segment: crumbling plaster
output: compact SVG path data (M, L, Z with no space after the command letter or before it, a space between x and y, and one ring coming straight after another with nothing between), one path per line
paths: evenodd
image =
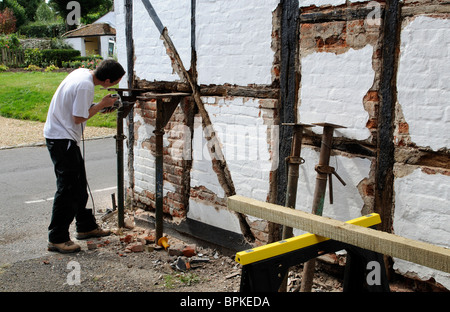
M398 235L448 248L450 248L450 230L448 226L450 223L450 212L448 204L450 200L450 186L449 181L450 175L450 171L407 165L396 165L395 170L397 177L394 184L395 196L395 209L393 219L394 233ZM425 267L398 259L395 259L394 268L401 273L413 277L418 277L423 280L428 280L433 279L448 289L450 289L450 274Z
M394 183L395 199L395 208L393 214L393 229L395 234L450 248L450 233L450 210L448 204L450 200L450 173L444 156L436 157L435 151L448 151L450 144L450 108L448 101L450 94L450 38L448 34L450 20L437 15L432 16L420 15L413 18L407 18L403 20L397 81L398 99L396 110L396 127L395 138L397 163L394 168L395 179ZM394 269L403 274L425 280L433 279L448 289L450 288L450 274L434 270L395 258ZM429 151L427 166L407 165L403 163L417 163L423 156L423 151Z
M358 140L364 140L369 138L371 134L366 125L369 119L368 113L364 108L363 101L364 97L374 83L374 73L372 65L373 48L370 44L360 50L351 49L345 53L337 55L332 53L323 52L311 54L301 59L301 69L302 77L300 93L299 118L300 122L307 123L327 122L345 126L345 129L337 129L335 135ZM321 133L321 128L311 128L316 133Z
M398 74L398 103L401 107L404 119L407 124L411 143L421 147L429 147L434 151L450 147L450 107L448 103L450 96L450 19L445 19L426 16L419 16L412 20L407 19L401 33L400 56Z

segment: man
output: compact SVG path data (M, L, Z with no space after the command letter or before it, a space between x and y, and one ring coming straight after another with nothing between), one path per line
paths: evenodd
M85 209L88 201L87 184L84 162L79 146L86 121L100 111L112 107L116 99L107 94L98 104L92 104L94 99L94 88L98 85L107 88L119 83L125 72L122 66L114 60L104 60L94 72L87 69L78 69L69 74L58 87L52 99L44 128L44 134L46 142L54 167L57 183L57 189L54 199L48 237L48 250L64 253L77 252L82 248L70 240L69 227L75 217L76 221L77 239L84 239L109 235L110 231L102 230L97 224L91 209Z

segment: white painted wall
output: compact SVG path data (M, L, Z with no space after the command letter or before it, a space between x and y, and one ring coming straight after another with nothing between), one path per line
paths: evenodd
M117 58L118 62L122 65L126 72L127 70L127 55L126 46L125 23L125 13L124 0L114 0L114 9L116 28L116 40ZM128 87L127 73L123 78L119 84L120 88L124 88Z
M395 234L416 240L422 241L444 247L450 248L450 191L449 176L437 173L435 174L428 174L422 171L421 168L416 168L412 173L406 176L395 179L395 207L393 223ZM450 274L435 270L399 259L395 259L394 268L401 273L415 275L421 279L426 280L433 278L448 289L450 289Z
M209 114L215 132L218 138L235 186L236 194L266 201L269 191L270 171L277 167L278 155L270 152L278 148L278 140L270 140L270 136L277 134L277 127L266 125L263 116L272 112L261 107L260 101L252 98L239 98L203 97L202 99ZM191 173L191 187L203 186L214 192L219 198L225 198L225 193L218 180L216 174L213 170L207 142L204 136L200 116L195 118L193 142L193 161ZM190 198L188 217L204 222L215 225L219 223L221 228L241 233L238 221L234 214L224 209L219 209L211 203L201 202ZM216 220L217 214L208 211L222 210L220 220ZM199 211L204 211L203 215ZM223 219L225 215L229 217ZM268 141L268 132L270 133Z
M93 23L107 23L112 26L110 27L116 28L115 16L114 12L108 12L108 13L101 17Z
M227 83L241 85L254 84L271 84L271 70L275 52L271 49L272 13L277 7L279 0L248 0L244 1L236 0L223 1L217 0L197 0L196 31L196 46L198 61L198 80L200 84L222 84Z
M178 75L173 72L170 59L167 55L163 42L160 38L160 34L141 1L133 1L133 35L135 46L135 67L136 77L140 79L145 79L149 81L158 80L173 81L180 80ZM186 68L190 68L191 49L190 45L191 37L190 1L182 1L176 2L161 0L152 0L151 2L163 24L168 30L171 38ZM116 36L119 47L118 49L119 61L126 69L126 56L125 13L124 0L115 0L115 6L117 30ZM124 78L121 83L121 87L127 86L127 82Z
M325 122L337 124L347 127L346 129L335 129L335 135L360 140L369 139L370 131L366 127L369 116L363 105L363 98L374 83L374 73L372 67L373 48L370 44L360 50L351 49L345 53L337 55L333 53L312 53L301 59L301 72L302 78L300 92L299 121L305 123L318 123ZM322 133L322 129L318 126L311 129L316 133Z
M79 55L84 56L86 56L86 52L84 38L67 38L63 40L70 45L75 49L80 51L81 54Z
M198 62L198 80L200 84L221 84L226 83L244 85L255 83L260 84L270 84L272 64L274 59L274 53L271 48L272 18L272 11L276 9L279 0L220 1L208 0L197 0L196 24L196 46ZM141 1L133 1L134 16L133 31L136 58L135 65L136 76L141 79L174 81L180 78L173 71L158 31L154 25ZM190 1L179 1L176 6L172 1L154 0L152 4L163 24L168 28L170 36L182 59L184 66L189 70L191 55L191 12ZM121 42L118 53L121 64L126 65L125 29L125 15L124 0L116 0L115 4L117 31L117 42ZM127 85L125 80L120 86ZM248 29L252 30L250 37Z
M149 190L151 192L155 192L155 159L150 150L142 147L143 142L150 139L154 134L153 132L155 128L152 125L145 123L143 119L140 115L136 114L134 118L135 120L135 124L140 124L135 134L135 138L136 142L134 150L134 163L135 191L139 193L145 190ZM128 175L124 174L127 181L128 179ZM126 126L125 130L129 130ZM125 165L128 161L124 161ZM126 156L128 153L124 153Z
M424 16L419 16L403 29L401 35L401 46L397 87L398 91L398 101L402 108L405 119L409 126L411 141L419 146L426 147L428 146L434 150L450 146L450 107L449 103L450 95L450 19L443 19Z
M114 40L114 37L106 36L101 36L100 39L100 52L103 59L108 59L109 57L108 53L109 51L109 44L110 40Z
M425 16L418 16L403 27L401 34L401 40L399 66L397 81L398 101L405 119L409 126L410 141L420 147L429 147L434 150L442 148L449 148L450 144L450 38L449 34L450 20ZM450 191L449 176L440 174L428 174L417 168L409 175L395 178L395 195L394 230L395 234L450 248L450 210L448 204L450 200ZM426 281L431 277L450 290L450 274L441 272L401 260L396 258L394 268L403 274L414 275Z

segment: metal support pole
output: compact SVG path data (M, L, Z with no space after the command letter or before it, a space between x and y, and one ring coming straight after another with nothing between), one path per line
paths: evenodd
M157 99L156 126L154 131L156 138L155 168L156 173L155 186L155 191L156 195L155 206L156 232L155 230L156 242L163 236L163 137L164 133L163 124L163 103L162 99Z
M313 124L315 125L323 127L321 146L318 166L316 166L317 176L312 209L312 213L321 216L323 212L323 208L324 204L327 181L328 176L331 174L331 171L323 170L317 170L317 168L329 168L329 161L331 153L331 149L333 138L333 133L335 128L344 128L344 127L337 125L326 123ZM315 269L315 258L313 258L306 262L303 269L303 273L300 291L303 292L310 292L312 288L314 271Z
M124 165L123 156L124 158L123 152L124 154L123 147L123 142L125 137L123 133L123 106L117 110L117 133L115 137L116 141L117 165L117 181L118 203L118 228L124 227L124 168L123 163Z
M282 126L293 126L293 135L291 149L291 154L286 160L288 171L287 186L285 206L291 208L295 209L297 190L298 186L299 170L299 165L303 164L304 160L300 157L303 133L305 127L314 127L311 125L303 124L287 123L283 123ZM293 236L293 231L292 227L284 226L283 225L282 238L283 239L289 238ZM279 292L285 292L287 287L287 273L280 287Z
M287 188L286 197L286 201L285 206L291 208L295 209L297 190L299 174L299 165L303 164L304 160L300 157L303 133L305 127L312 127L312 125L303 124L285 123L284 126L293 126L293 136L291 148L291 155L286 159L288 170ZM283 231L282 238L285 239L293 236L293 230L291 227L283 226Z

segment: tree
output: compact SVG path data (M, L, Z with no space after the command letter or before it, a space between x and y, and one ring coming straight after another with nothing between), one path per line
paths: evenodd
M0 12L0 33L3 34L9 34L15 32L16 26L16 19L11 9L7 8L4 9L4 10Z
M35 15L34 20L38 22L53 22L56 20L56 16L55 14L47 4L48 3L42 2L44 3L41 3L35 12Z
M27 21L35 21L35 15L38 8L41 4L45 4L45 0L17 0L17 1L25 10L26 17Z
M99 0L95 1L89 0L79 0L77 1L80 5L81 11L81 17L85 17L89 14L102 12L104 14L108 13L113 7L113 0ZM50 0L48 3L56 12L58 14L66 19L66 18L70 11L66 9L67 5L72 0Z
M10 8L13 13L16 19L16 28L18 28L23 25L27 22L27 18L25 10L17 1L18 0L3 0L0 4L0 10L4 10L6 8Z

